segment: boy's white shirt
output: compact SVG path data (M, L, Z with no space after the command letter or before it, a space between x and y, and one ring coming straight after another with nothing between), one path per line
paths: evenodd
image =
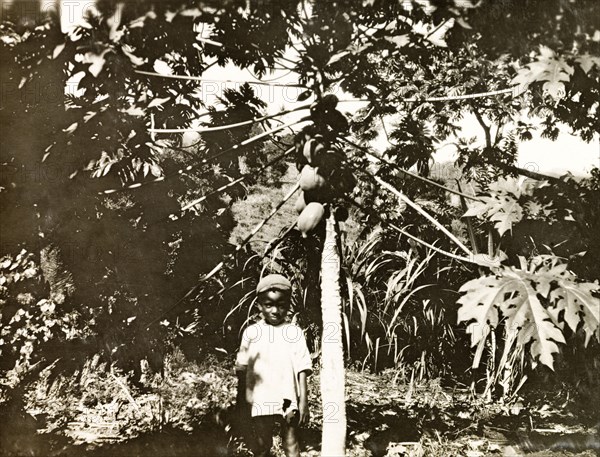
M312 363L303 332L297 325L290 323L283 323L277 326L271 325L262 320L244 329L240 349L237 355L236 365L237 369L246 371L246 399L252 406L252 416L271 415L283 415L294 409L298 409L299 388L298 383L298 374L303 371L312 371ZM291 404L284 409L283 400L289 400Z

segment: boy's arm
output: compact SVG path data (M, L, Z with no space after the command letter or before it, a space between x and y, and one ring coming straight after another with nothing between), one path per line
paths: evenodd
M236 362L235 364L236 374L238 381L237 386L236 405L241 406L246 404L246 377L248 361L248 353L250 340L247 335L247 328L242 334L240 348L236 356Z
M238 368L236 371L237 379L238 379L237 388L236 404L239 406L246 404L246 371Z
M309 417L308 399L307 384L307 371L302 371L298 374L299 394L299 425L304 425L308 423Z

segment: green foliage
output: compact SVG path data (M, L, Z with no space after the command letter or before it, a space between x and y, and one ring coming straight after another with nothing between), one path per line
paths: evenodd
M467 330L472 336L472 346L483 345L488 334L500 326L501 319L507 337L516 338L516 345L524 346L531 342L530 353L534 361L534 366L538 362L552 369L554 364L553 355L559 351L558 343L567 343L563 334L565 326L573 332L582 329L586 336L586 344L599 327L600 300L591 294L599 288L598 283L580 282L574 274L567 270L567 264L552 256L537 256L527 262L522 258L520 268L510 267L502 267L495 271L493 275L476 278L463 285L459 290L465 294L457 301L462 305L458 312L458 322L472 322Z
M535 189L549 184L544 182L527 182L523 179L509 178L501 178L488 186L486 193L490 196L480 196L481 201L470 202L469 209L463 217L470 217L475 216L481 219L492 221L498 233L502 236L524 217L524 212L534 217L541 215L547 218L551 215L550 205L542 205L532 197Z
M52 292L43 281L39 267L36 263L34 255L24 250L15 256L4 256L0 261L0 321L2 325L0 332L0 353L1 357L0 374L3 380L4 389L14 389L34 366L45 361L39 347L59 344L66 341L82 338L89 334L89 328L84 320L81 312L74 310L68 311L64 309L64 296Z

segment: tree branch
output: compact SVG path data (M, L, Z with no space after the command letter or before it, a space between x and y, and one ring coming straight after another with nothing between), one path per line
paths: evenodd
M491 149L492 145L491 136L491 131L490 126L487 125L484 121L479 111L473 103L471 103L472 110L477 120L483 129L485 133L486 143L486 147Z
M503 132L504 122L503 124L502 122L498 124L496 134L494 140L494 146L497 146L501 137L501 133Z
M507 165L502 167L504 170L537 180L543 181L544 180L557 184L563 185L567 183L559 178L547 175L537 172L525 169L512 165Z

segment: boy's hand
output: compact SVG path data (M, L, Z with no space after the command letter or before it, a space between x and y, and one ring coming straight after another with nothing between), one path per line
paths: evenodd
M306 399L302 400L299 403L299 418L298 425L301 426L308 424L309 419L310 415L308 405L308 403Z
M299 408L299 419L298 423L300 427L301 426L307 424L309 420L308 396L307 385L307 371L303 371L298 374L299 388L299 400L298 404Z

